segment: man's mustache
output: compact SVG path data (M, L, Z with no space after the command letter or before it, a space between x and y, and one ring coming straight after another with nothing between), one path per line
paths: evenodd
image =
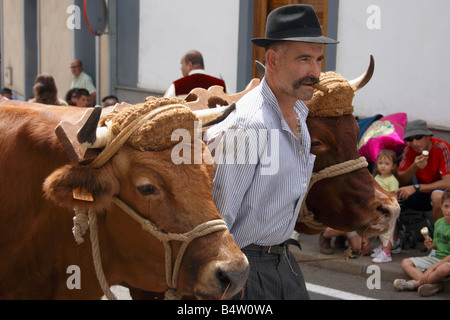
M319 83L319 78L311 77L306 77L304 78L303 78L294 82L292 86L293 86L293 89L298 89L305 83L311 83L309 84Z

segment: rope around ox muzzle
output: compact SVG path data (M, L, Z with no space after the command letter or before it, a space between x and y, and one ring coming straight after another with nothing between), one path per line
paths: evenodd
M112 202L136 221L141 224L142 228L163 243L165 251L166 280L168 288L165 294L165 299L170 300L179 300L183 296L177 291L178 283L178 277L185 251L190 243L194 240L212 233L228 230L224 221L219 219L205 222L199 225L189 232L179 234L173 233L169 233L162 231L151 221L142 217L121 200L114 196ZM103 270L99 246L98 236L97 215L94 209L90 209L87 214L82 210L75 208L75 212L73 233L77 243L81 245L84 241L83 236L88 229L90 229L90 235L93 259L96 275L102 290L107 299L112 300L116 300L115 295L111 291ZM136 119L132 123L107 145L100 155L89 165L94 168L99 168L105 164L125 143L132 134L144 123L150 120L162 112L169 111L173 111L185 106L179 105L171 105L159 108L151 112ZM171 241L178 241L182 243L177 255L173 268L172 267L172 256Z
M208 221L199 225L192 230L183 234L167 233L159 230L155 224L148 220L141 217L132 209L117 197L113 197L113 202L141 225L143 229L151 234L163 243L165 251L166 281L169 289L165 293L165 300L178 300L183 297L177 290L178 277L184 254L190 242L198 238L215 232L227 230L224 220L216 220ZM84 241L83 236L88 227L90 230L90 235L94 265L98 281L103 292L107 299L112 300L117 300L112 292L104 274L101 259L98 237L97 215L94 210L89 210L87 218L86 213L75 210L74 225L73 232L77 243L81 245ZM182 243L177 256L172 270L172 253L170 241L178 241Z

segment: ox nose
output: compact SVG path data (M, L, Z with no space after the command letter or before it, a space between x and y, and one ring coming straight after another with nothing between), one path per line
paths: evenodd
M241 271L232 271L221 269L217 270L215 275L217 280L219 283L221 288L224 293L224 299L230 299L235 295L240 292L243 287L244 286L249 274L249 265Z
M400 207L396 201L391 201L387 202L378 204L376 208L376 212L378 212L379 216L370 226L372 230L379 234L387 231L390 225L394 224L399 215L400 211ZM367 236L370 236L370 231Z
M381 215L387 219L396 221L394 220L397 219L397 218L400 212L400 207L398 203L396 202L392 203L386 203L380 204L377 208L377 209L381 214Z
M373 203L376 211L379 213L384 220L395 221L400 213L400 208L399 204L396 199L396 198L391 195L387 195L377 190L375 197L375 202Z

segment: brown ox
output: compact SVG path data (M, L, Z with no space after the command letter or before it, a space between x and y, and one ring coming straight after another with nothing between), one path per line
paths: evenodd
M375 236L386 231L389 223L394 223L401 209L395 198L378 185L366 167L367 163L361 159L357 150L357 141L359 133L359 129L356 121L352 114L353 110L352 103L354 92L362 88L369 82L374 70L374 62L371 56L370 65L366 73L357 79L349 82L335 73L326 73L321 75L320 83L326 86L331 90L326 94L316 90L312 100L305 102L310 110L307 122L312 142L311 152L316 155L313 178L318 177L322 179L311 185L295 229L301 233L316 234L328 226L339 230L350 231L356 230L360 234L368 237ZM253 89L260 82L255 79L244 92L233 96L226 96L220 88L210 88L209 92L197 88L185 99L199 103L190 105L196 109L208 105L213 108L215 104L225 104L239 100L243 94ZM262 73L265 69L259 68ZM330 169L330 174L325 174Z
M314 167L313 180L325 173L324 178L310 185L310 191L305 201L307 210L302 210L313 214L313 221L308 223L301 214L296 228L299 232L312 234L317 233L326 226L345 231L356 231L361 235L368 237L375 236L386 231L390 223L394 223L401 209L394 196L385 191L374 179L368 170L360 163L365 162L363 158L358 159L357 143L359 134L359 128L353 114L352 100L354 96L354 92L364 87L371 79L374 69L374 61L372 55L367 72L357 79L349 82L341 76L332 72L321 74L320 83L331 89L328 94L316 90L312 99L306 103L310 111L307 121L312 143L311 152L317 156ZM349 166L355 166L354 170ZM342 168L342 173L338 172Z
M103 295L91 255L91 236L85 235L83 245L76 244L72 233L74 210L89 210L90 230L96 220L102 270L108 285L125 284L148 291L165 292L168 288L167 271L175 270L174 262L168 269L165 262L165 246L148 229L158 229L157 236L186 234L201 224L222 220L212 201L211 186L212 173L211 166L204 163L175 165L171 158L171 148L155 151L142 151L127 144L122 146L101 166L94 167L85 163L71 163L54 131L60 121L79 119L86 110L72 107L57 107L9 101L1 101L0 106L0 262L0 299L98 299ZM248 262L226 229L219 222L218 229L201 234L201 230L195 230L198 234L187 247L173 287L181 294L205 298L231 297L242 289L248 274ZM187 107L181 106L178 112L161 114L153 120L153 126L159 128L163 119L175 126L180 119L197 119ZM78 187L85 188L94 201L87 202L74 199L73 190ZM174 261L182 246L179 241L166 242L171 249L168 259ZM118 205L125 204L137 217L133 218ZM160 144L157 136L152 143ZM77 289L77 275L81 286Z

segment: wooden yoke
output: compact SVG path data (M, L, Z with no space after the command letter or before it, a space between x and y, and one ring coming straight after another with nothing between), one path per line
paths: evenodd
M79 143L77 137L79 130L84 126L95 110L95 108L88 108L80 120L74 123L67 120L61 121L55 129L55 133L63 147L69 159L72 163L81 165L89 163L97 157L99 153L99 150L86 148ZM119 110L129 106L127 103L121 103L111 107L103 108L102 111L108 113L114 110Z
M100 112L97 106L97 110L93 108L88 108L79 121L73 123L69 120L65 120L59 123L55 130L57 136L71 162L77 164L84 165L89 163L97 157L101 150L97 149L90 149L81 145L77 138L81 128L82 128L88 123L88 119L96 113ZM190 94L186 97L187 105L192 111L197 111L207 109L215 108L219 106L228 106L236 102L240 99L247 93L259 85L260 79L253 79L249 84L244 91L231 95L226 94L221 86L213 86L207 90L202 88L193 89ZM111 107L101 109L101 113L108 113L114 110L118 110L131 106L125 102Z
M80 120L73 124L68 121L62 121L55 129L55 133L64 149L69 159L72 163L79 164L90 159L93 159L97 156L94 154L88 155L90 149L87 148L78 143L77 138L77 134L79 130L85 123L93 113L94 109L93 108L87 110L84 114Z
M205 109L210 108L215 108L218 106L226 106L235 103L239 100L246 94L253 89L259 85L260 80L255 78L248 84L244 91L231 95L229 95L223 91L223 87L219 86L213 86L208 89L199 88L193 89L185 99L188 103L188 106L192 111Z

